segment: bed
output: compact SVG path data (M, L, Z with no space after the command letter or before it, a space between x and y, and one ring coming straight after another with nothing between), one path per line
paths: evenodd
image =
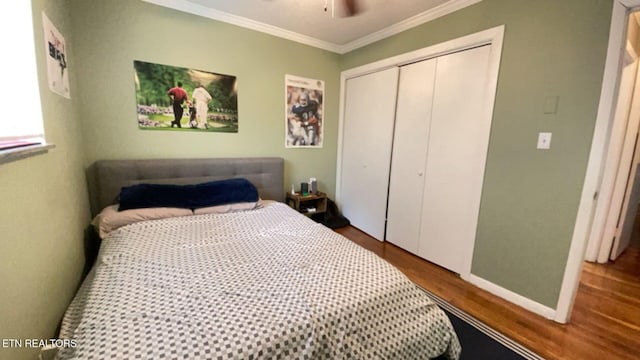
M457 359L461 351L459 341L445 313L402 273L376 255L283 204L283 158L236 158L232 159L101 160L90 168L89 178L94 222L103 237L97 260L64 316L59 337L71 345L58 350L59 359L330 359L421 359L430 358ZM163 212L155 208L136 208L113 212L114 208L130 201L127 189L163 189L174 186L179 190L197 188L203 183L229 186L250 183L258 194L256 201L241 201L193 209L164 216L142 215L127 223L100 228L100 219L111 206L111 217L129 211Z

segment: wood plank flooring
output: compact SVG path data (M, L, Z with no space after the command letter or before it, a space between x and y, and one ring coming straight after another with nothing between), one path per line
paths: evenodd
M413 255L389 243L382 243L353 227L349 226L336 231L380 256L397 267L416 283L439 296L547 359L569 359L573 360L608 359L622 360L640 359L640 248L635 246L628 249L616 262L605 265L585 263L580 285L569 324L560 324L537 315L491 294L461 279L458 275Z

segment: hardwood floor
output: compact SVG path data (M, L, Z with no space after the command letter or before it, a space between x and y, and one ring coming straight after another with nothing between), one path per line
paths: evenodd
M640 359L640 247L631 247L614 263L605 265L585 263L580 285L569 324L559 324L532 313L491 294L461 279L458 275L415 256L389 243L382 243L353 227L349 226L336 231L380 256L397 267L416 283L432 292L547 359L587 360L592 359Z

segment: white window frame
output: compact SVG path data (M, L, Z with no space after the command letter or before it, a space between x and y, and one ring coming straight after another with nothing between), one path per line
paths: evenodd
M13 34L5 37L3 48L11 56L3 57L6 63L4 80L0 91L0 95L6 107L4 115L0 120L0 164L44 153L54 146L46 143L44 135L44 128L36 58L33 16L31 1L18 1L8 5L4 5L0 19L5 34Z

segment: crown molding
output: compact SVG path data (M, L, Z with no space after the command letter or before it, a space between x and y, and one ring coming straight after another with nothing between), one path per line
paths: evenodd
M409 18L405 20L356 40L344 45L340 46L339 53L343 54L357 49L389 37L418 26L433 20L482 1L483 0L451 0L434 8Z
M195 4L186 0L142 0L142 1L187 13L212 19L260 32L329 51L334 52L339 52L340 48L338 45L320 40L284 29L257 21L209 8L198 4Z
M346 44L342 45L331 43L274 26L235 15L213 9L185 0L141 0L145 2L191 14L204 17L249 29L336 53L343 54L399 33L482 1L483 0L451 0L432 9L376 32Z

